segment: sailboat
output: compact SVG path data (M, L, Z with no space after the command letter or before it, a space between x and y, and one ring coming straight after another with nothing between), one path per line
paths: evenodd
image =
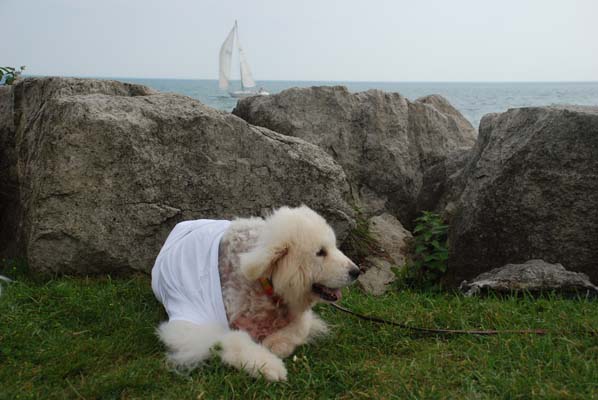
M219 87L223 90L228 90L229 88L231 73L231 63L234 44L236 38L237 45L239 53L241 87L241 91L229 91L229 95L236 98L241 98L258 95L268 95L270 94L261 87L257 92L252 90L256 85L251 73L245 54L241 46L238 35L238 26L236 20L234 25L221 47L219 57Z

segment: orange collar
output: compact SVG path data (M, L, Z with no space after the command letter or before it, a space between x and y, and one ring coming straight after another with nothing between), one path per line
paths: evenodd
M258 279L263 289L265 294L271 298L274 294L274 289L271 280L268 278L263 277Z
M268 278L263 277L258 279L260 283L265 294L269 297L271 297L274 302L278 305L282 303L282 298L274 292L274 289L271 280Z

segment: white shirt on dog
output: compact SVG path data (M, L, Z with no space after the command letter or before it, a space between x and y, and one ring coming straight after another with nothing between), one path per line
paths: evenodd
M194 220L178 223L169 235L158 256L152 270L152 289L156 297L164 306L169 316L169 320L183 320L199 324L210 324L217 323L228 329L228 322L222 296L222 292L218 264L218 256L220 240L231 222L224 220Z

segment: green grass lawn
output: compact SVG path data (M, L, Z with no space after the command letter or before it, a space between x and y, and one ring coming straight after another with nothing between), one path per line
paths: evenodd
M176 374L165 365L162 347L154 334L154 327L166 316L152 294L148 277L143 276L126 279L62 278L41 283L22 278L16 282L5 285L0 301L0 399L38 398L43 399L106 399L137 398L178 399L351 398L476 398L574 398L581 399L598 398L598 337L575 333L523 336L507 335L499 337L456 336L452 337L424 336L355 319L322 304L316 310L333 326L332 334L316 343L301 348L286 362L290 381L283 383L267 383L226 367L214 360L188 375ZM398 291L381 298L368 297L353 287L344 292L343 304L358 311L426 327L475 328L544 328L552 330L596 330L598 326L598 302L547 297L536 300L528 298L502 298L467 299L456 295Z

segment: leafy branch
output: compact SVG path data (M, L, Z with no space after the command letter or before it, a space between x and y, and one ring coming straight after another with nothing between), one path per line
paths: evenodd
M0 83L4 83L6 85L11 85L22 73L27 67L23 65L18 69L11 67L5 66L7 67L0 67Z

